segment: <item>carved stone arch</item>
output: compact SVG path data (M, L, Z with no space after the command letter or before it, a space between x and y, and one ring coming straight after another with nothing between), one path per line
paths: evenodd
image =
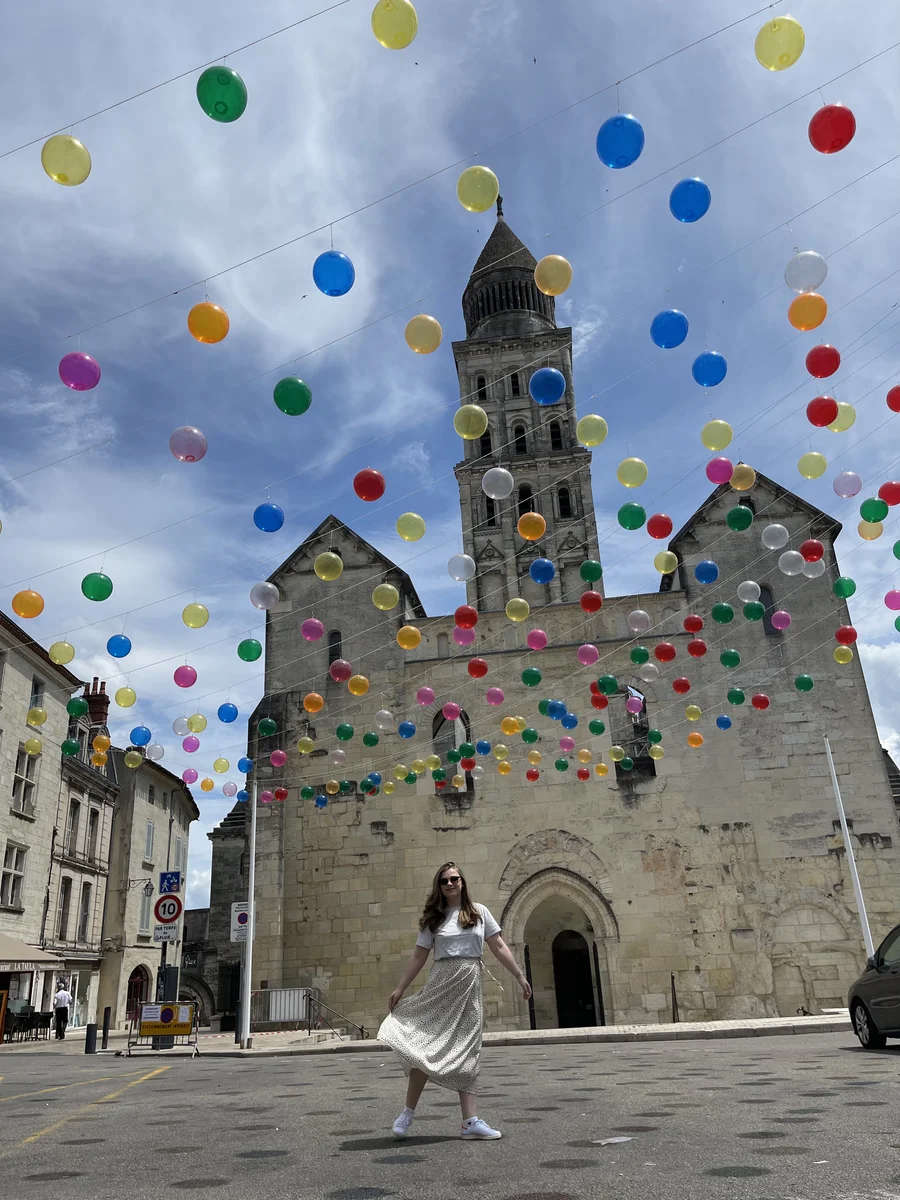
M214 996L208 984L198 975L189 972L180 974L179 983L179 991L192 999L198 1006L202 1025L208 1025L210 1016L217 1012Z
M773 933L779 919L783 914L794 908L818 908L827 912L844 931L849 941L850 937L848 930L853 928L857 918L846 905L815 888L805 888L785 893L773 901L767 912L761 928L762 946L769 949L773 943Z
M610 902L597 887L575 872L563 867L547 867L534 874L519 886L504 906L501 919L505 940L514 945L525 943L525 929L529 917L541 902L550 897L563 896L574 901L589 919L597 939L620 939L618 924Z

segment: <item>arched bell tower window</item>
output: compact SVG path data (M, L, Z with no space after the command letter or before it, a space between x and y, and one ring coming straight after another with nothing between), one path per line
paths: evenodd
M518 517L528 512L534 512L535 510L532 488L528 485L521 485L518 491L517 504Z
M510 377L511 387L511 393L513 397L519 397L521 394L520 378L518 372L513 372Z
M567 486L558 488L558 505L560 518L571 518L573 515L570 492Z
M486 525L492 527L496 526L496 506L494 500L489 497L485 497Z
M486 402L487 398L486 378L482 375L478 375L476 383L478 399L479 404Z
M551 450L563 450L563 443L561 426L559 422L554 420L550 424L550 432Z
M513 430L514 446L514 451L516 455L527 455L527 444L525 427L521 425L516 425Z
M340 630L333 630L329 632L328 639L329 665L342 658L342 636Z
M492 442L490 430L488 429L481 436L479 444L481 456L490 456L492 452Z

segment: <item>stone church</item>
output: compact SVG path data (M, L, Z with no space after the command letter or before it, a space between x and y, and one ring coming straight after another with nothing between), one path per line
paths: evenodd
M252 987L316 986L333 1010L375 1029L415 941L417 920L436 867L450 859L463 866L473 896L490 907L535 989L530 1006L501 971L503 990L486 980L487 1028L511 1029L672 1020L674 999L681 1020L793 1014L842 1005L865 956L823 743L830 736L876 942L900 917L897 813L858 658L841 667L832 658L834 632L850 618L834 591L836 521L761 474L748 492L718 487L669 543L681 564L656 593L607 598L593 615L581 609L581 562L600 558L590 478L591 453L577 442L570 328L557 327L554 301L534 286L535 260L501 213L462 296L466 337L453 344L461 403L477 401L489 416L489 428L457 465L464 549L478 564L467 598L480 614L471 648L455 644L453 615L427 616L409 575L332 515L272 574L282 601L267 614L265 696L252 719L248 755L256 761L259 788L287 788L287 800L258 808L257 896L258 920ZM235 987L236 949L227 942L228 907L246 896L246 805L239 805L213 833L213 879L206 975ZM476 739L509 744L509 775L490 753L456 786L438 787L427 769L412 783L394 781L394 768ZM772 521L788 528L791 548L812 537L825 546L824 576L787 578L758 535ZM539 408L529 397L529 374L545 364L559 368L568 386L559 405ZM538 713L540 697L560 697L579 718L573 753L560 753L560 724ZM643 678L630 653L638 642L652 652L664 641L676 650L654 681ZM493 464L510 469L516 486L508 500L490 501L481 490L481 476ZM329 678L329 663L340 657L369 678L370 691L360 698ZM412 740L382 729L376 746L363 744L378 709L417 725ZM735 593L745 578L760 582L766 617L747 621ZM540 735L534 746L500 733L501 717L522 714ZM338 583L323 583L312 570L322 550L338 552L345 567ZM518 515L531 509L546 518L546 536L527 543L515 532ZM703 617L707 654L692 658L683 622L688 613ZM618 688L603 710L593 707L590 685L600 674L613 674ZM396 585L401 602L389 612L374 608L370 593L382 581ZM536 555L553 560L557 574L549 586L533 583L528 568ZM720 566L717 586L698 585L692 567L707 558ZM755 517L747 532L733 532L725 517L740 502ZM649 614L652 628L638 639L628 632L628 614L637 608ZM515 624L503 610L517 596L532 604L531 619ZM324 622L326 637L305 643L299 625L312 615ZM407 623L422 632L417 649L401 650L395 635ZM366 796L357 785L373 770L394 787ZM737 617L726 625L710 619L715 601L731 601ZM533 653L524 639L536 625L549 634L547 649ZM585 642L600 650L597 666L580 667L575 652ZM529 748L543 753L537 782L525 779ZM471 678L466 666L474 654L488 662L486 678ZM313 690L325 697L323 711L311 716L302 701ZM501 686L507 698L500 708L485 704L486 687ZM542 684L526 688L521 677L525 666L540 667ZM662 730L663 759L649 755L651 729ZM719 660L723 649L738 650L741 664L727 670ZM433 705L417 705L416 691L427 683L436 693ZM815 689L802 695L793 683L800 673L814 677ZM278 722L275 736L256 737L262 716ZM461 706L459 719L445 722L441 707L451 699ZM608 752L621 745L634 765L625 771ZM302 787L329 796L325 808L301 797ZM785 632L770 619L782 607L794 618ZM339 743L334 731L342 721L354 725L354 737ZM576 777L583 750L591 751L588 781ZM296 752L300 735L315 739L312 755ZM288 752L286 767L268 765L277 747ZM690 679L690 695L675 694L674 678ZM729 704L729 688L742 689L747 703ZM688 702L703 710L694 723L684 717ZM687 745L689 731L706 739L699 750ZM764 712L750 702L759 693L771 700ZM604 733L590 734L590 719L603 718ZM719 713L732 717L730 730L716 728Z

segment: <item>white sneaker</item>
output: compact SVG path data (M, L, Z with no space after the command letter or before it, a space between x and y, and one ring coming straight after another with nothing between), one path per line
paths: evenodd
M415 1111L406 1107L396 1119L393 1124L392 1129L393 1135L398 1138L405 1138L408 1136L410 1127L415 1117Z
M462 1123L460 1136L464 1139L491 1140L502 1138L501 1132L492 1128L483 1120L476 1117Z

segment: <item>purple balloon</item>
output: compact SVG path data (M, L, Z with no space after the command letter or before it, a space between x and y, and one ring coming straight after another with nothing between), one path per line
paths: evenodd
M626 709L630 714L635 715L639 714L642 711L643 703L638 697L629 697L626 703Z
M505 697L503 690L498 687L490 687L486 693L486 700L489 705L496 706L503 704Z
M419 688L416 694L417 703L422 706L430 705L435 700L435 694L432 688L428 686L424 686Z
M458 626L454 628L452 635L455 643L461 646L468 646L474 643L476 636L474 628L464 628Z
M200 739L193 735L189 735L183 739L182 747L186 753L194 753L200 748Z
M300 631L303 638L310 642L318 640L323 636L325 631L323 623L319 620L315 618L307 618L301 625Z
M176 685L182 688L188 688L194 685L197 679L197 671L191 666L187 665L183 665L175 669L173 674L173 678Z
M728 458L720 456L712 459L707 465L706 470L706 474L709 481L715 484L723 484L729 482L734 472L734 467L732 462Z
M530 649L537 651L544 649L547 645L548 639L546 632L541 629L533 629L527 634L526 641Z
M275 798L273 792L269 790L264 790L259 797L260 803L265 804L269 804L273 802Z
M577 657L580 664L584 666L590 666L597 662L599 658L599 651L593 644L582 644L577 651Z
M891 590L884 596L884 603L889 610L896 611L900 611L900 591L896 590Z
M101 377L101 371L98 363L90 356L81 352L73 352L65 355L60 361L58 368L60 378L65 385L74 391L85 391L90 390L97 386Z
M460 706L454 702L446 702L442 709L442 714L446 720L454 721L460 717Z
M843 498L850 498L858 494L862 486L862 482L860 476L854 472L842 472L836 476L833 485L833 489L837 495Z
M569 736L562 736L559 741L560 750L564 752L571 752L575 747L575 742L573 738Z
M228 797L232 797L237 794L238 788L234 782L229 781L224 784L222 788L223 794Z
M777 610L772 614L771 623L774 628L778 630L785 630L791 625L791 618L790 614L783 610Z
M198 772L192 768L186 768L182 774L182 779L186 784L190 785L196 782L198 778Z
M208 446L206 437L199 429L189 426L178 427L170 436L169 447L171 452L179 461L191 463L199 461L206 455Z

